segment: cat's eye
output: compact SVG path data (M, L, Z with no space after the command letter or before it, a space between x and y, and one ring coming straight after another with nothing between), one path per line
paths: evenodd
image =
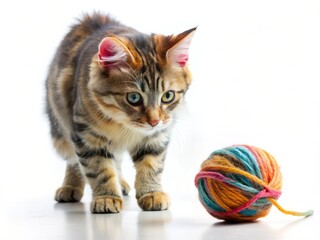
M175 97L175 92L170 90L170 91L165 92L162 97L161 100L163 103L168 104L174 101Z
M134 106L138 106L142 104L142 97L139 93L133 92L131 92L127 94L127 100L130 104Z

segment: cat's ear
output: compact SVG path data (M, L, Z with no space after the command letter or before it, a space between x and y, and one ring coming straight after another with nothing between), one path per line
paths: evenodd
M118 39L114 37L107 37L103 39L99 45L99 53L98 51L99 62L100 68L104 70L109 70L115 67L127 66L126 65L126 63L129 58L133 58L130 52L124 44Z
M187 64L189 57L189 46L190 48L191 41L195 33L196 27L191 29L177 35L172 38L173 43L170 43L174 45L169 49L167 50L166 54L166 58L167 62L171 64L175 64L181 67L183 67Z

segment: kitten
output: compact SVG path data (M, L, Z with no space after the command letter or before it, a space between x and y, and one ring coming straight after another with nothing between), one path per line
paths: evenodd
M63 186L56 191L55 200L59 202L76 202L82 199L86 179L90 185L93 193L91 208L92 213L115 213L121 211L123 195L128 195L130 187L121 174L121 153L128 151L132 158L136 171L135 187L138 204L143 210L166 210L169 205L168 195L161 188L161 176L171 131L177 111L191 82L191 75L187 66L189 47L195 28L173 36L166 36L155 34L147 35L125 26L107 16L96 13L91 16L87 15L75 25L62 41L51 64L46 83L47 97L47 111L50 122L53 144L58 153L68 161Z

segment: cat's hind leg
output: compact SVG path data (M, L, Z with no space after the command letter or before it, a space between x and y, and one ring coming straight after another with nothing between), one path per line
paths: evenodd
M121 185L122 193L124 196L128 196L131 189L129 184L127 182L123 176L122 172L122 168L121 166L123 158L123 153L117 153L119 154L114 154L115 156L115 164L118 172L120 185Z
M83 193L85 185L85 181L80 170L79 165L76 161L76 157L74 149L72 145L64 139L64 136L59 138L54 138L53 141L55 147L58 152L63 158L67 160L67 165L64 179L63 183L61 187L57 189L55 196L55 200L58 202L77 202L81 200Z
M120 183L122 190L122 192L124 196L128 196L131 188L130 187L130 186L127 182L122 176L120 179Z

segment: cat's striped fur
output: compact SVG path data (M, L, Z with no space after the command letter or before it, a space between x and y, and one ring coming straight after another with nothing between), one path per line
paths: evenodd
M47 110L51 126L51 133L54 146L60 155L67 160L67 169L62 187L57 190L55 198L58 202L68 202L79 201L82 197L86 179L92 188L93 196L91 211L97 213L119 212L122 208L122 196L128 194L130 188L121 174L121 152L129 151L136 169L135 189L139 206L144 210L163 210L168 208L169 202L168 197L161 189L161 178L172 126L174 122L176 112L191 82L191 76L187 67L188 49L195 28L171 37L155 34L147 35L125 26L102 14L87 15L74 26L64 39L58 49L51 65L46 83L47 95Z

